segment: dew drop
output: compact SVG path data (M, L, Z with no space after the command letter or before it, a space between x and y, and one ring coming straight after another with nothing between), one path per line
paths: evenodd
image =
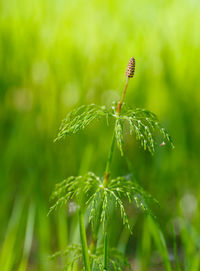
M165 146L167 144L163 141L160 145L160 147Z

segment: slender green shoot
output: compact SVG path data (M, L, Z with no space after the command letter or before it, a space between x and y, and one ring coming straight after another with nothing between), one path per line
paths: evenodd
M80 235L82 247L83 260L84 262L85 271L90 271L90 264L88 251L87 240L85 228L83 214L81 208L79 210L79 221L80 231Z
M104 270L108 270L108 244L107 235L107 231L104 236Z

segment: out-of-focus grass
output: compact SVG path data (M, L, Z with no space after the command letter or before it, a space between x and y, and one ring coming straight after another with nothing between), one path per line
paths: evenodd
M49 205L49 196L55 183L70 175L89 169L102 175L111 135L106 124L101 122L82 133L61 143L52 144L60 121L68 111L77 105L84 103L108 104L119 97L124 81L124 70L131 55L136 58L136 74L127 94L127 102L134 107L145 107L155 112L171 133L176 147L173 151L158 147L155 157L145 154L130 137L126 151L126 155L133 165L134 173L139 181L161 202L161 208L155 211L162 229L166 235L169 252L173 246L170 220L174 221L179 256L184 270L199 270L199 240L200 236L199 205L199 174L200 151L199 138L200 94L199 90L200 50L199 21L200 7L199 1L131 1L66 1L62 0L52 1L36 0L30 1L0 0L0 151L0 195L1 201L0 224L1 251L0 262L1 270L56 270L60 265L48 261L47 256L56 249L61 248L79 238L75 225L76 215L68 214L64 211L58 215L46 217ZM122 234L120 247L127 247L127 253L134 262L135 270L150 270L150 266L160 266L156 248L148 238L143 237L151 231L141 226L145 217L135 213L137 217L134 233L127 244L126 234ZM117 150L112 168L114 175L128 172L127 164L123 163ZM115 233L121 233L120 226Z

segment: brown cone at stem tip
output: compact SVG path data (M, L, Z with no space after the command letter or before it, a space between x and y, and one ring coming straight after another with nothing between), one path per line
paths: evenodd
M128 78L132 78L134 76L135 68L135 60L132 56L131 59L129 61L126 71L126 75Z
M121 107L123 103L127 89L129 80L131 78L134 76L135 68L135 60L132 56L131 59L130 59L126 70L126 74L127 80L125 86L124 91L122 95L121 100L118 102L116 110L116 111L119 115L121 111Z

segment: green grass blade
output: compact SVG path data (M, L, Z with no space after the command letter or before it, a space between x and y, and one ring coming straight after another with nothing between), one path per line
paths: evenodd
M15 261L15 256L16 254L14 250L17 240L17 235L19 228L21 218L22 214L23 203L21 199L22 198L18 199L17 199L14 205L13 211L10 219L5 237L3 244L1 248L0 262L1 270L4 271L11 271Z
M34 228L35 214L35 208L33 203L32 203L29 208L27 223L25 238L24 246L23 257L18 270L21 271L25 271L27 270L28 260L30 255L32 243L33 237Z
M164 266L166 271L172 271L171 263L170 262L167 248L165 240L163 235L160 229L159 228L158 224L150 217L149 218L149 225L152 236L156 246L162 258Z

